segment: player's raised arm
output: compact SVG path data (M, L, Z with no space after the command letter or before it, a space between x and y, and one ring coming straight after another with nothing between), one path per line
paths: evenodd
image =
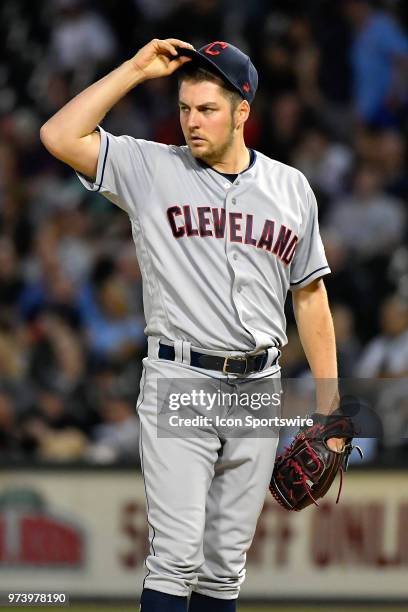
M177 39L170 38L165 40L154 39L138 51L135 56L80 93L63 107L42 126L40 133L41 141L50 153L76 170L94 179L96 173L100 144L100 138L95 129L110 109L128 92L143 81L170 75L184 63L190 61L188 57L179 57L177 47L192 48L190 44Z

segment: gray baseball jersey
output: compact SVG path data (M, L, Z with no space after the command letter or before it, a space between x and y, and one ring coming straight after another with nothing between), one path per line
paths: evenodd
M194 346L214 350L230 350L255 352L269 346L282 346L286 343L284 305L288 289L299 288L330 272L319 233L316 199L306 179L298 170L256 152L252 164L232 183L221 174L196 160L187 146L169 146L126 136L115 137L100 128L101 146L95 183L79 176L86 188L100 193L129 214L144 287L144 303L147 335L175 340L189 341Z

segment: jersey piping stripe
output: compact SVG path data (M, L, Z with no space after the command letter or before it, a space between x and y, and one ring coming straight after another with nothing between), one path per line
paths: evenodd
M320 271L325 269L329 269L329 266L324 266L315 270L306 276L302 279L298 281L289 284L292 286L297 285L303 282L316 273Z
M104 158L102 168L101 176L99 185L96 190L96 192L99 192L102 186L105 169L106 166L107 156L109 148L109 138L107 135L107 141Z

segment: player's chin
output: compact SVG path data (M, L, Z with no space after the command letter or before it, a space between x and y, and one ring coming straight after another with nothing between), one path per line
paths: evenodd
M203 140L199 140L195 141L189 141L188 145L190 149L193 156L197 157L201 157L205 156L208 152L209 148L207 142Z

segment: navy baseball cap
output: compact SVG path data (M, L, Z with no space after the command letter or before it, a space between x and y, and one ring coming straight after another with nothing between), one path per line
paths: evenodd
M215 41L204 46L197 50L186 48L179 48L179 55L191 57L196 62L205 68L217 73L235 89L240 93L242 97L250 103L253 101L258 85L258 74L249 57L236 47L229 43L221 41Z

